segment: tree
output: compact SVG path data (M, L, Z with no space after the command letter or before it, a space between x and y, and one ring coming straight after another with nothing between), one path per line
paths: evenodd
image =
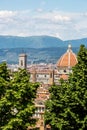
M66 82L62 80L61 79L60 84L59 86L53 85L50 89L50 97L46 104L45 120L46 124L50 124L52 128L52 130L86 130L87 128L87 49L84 47L86 46L81 45L80 49L77 56L78 62L75 67L72 68L72 74L69 75L69 78L67 82Z
M3 130L26 130L28 126L31 126L35 124L36 120L32 118L32 116L35 110L34 100L36 95L36 92L38 85L37 83L34 84L29 82L29 75L27 71L23 69L15 73L14 74L12 78L12 79L9 80L8 87L7 87L3 96L1 96L0 101L0 129ZM3 79L4 80L5 80L4 76Z
M8 85L10 78L9 74L6 63L4 61L1 65L0 63L0 100L2 96L3 97L7 88L8 88Z

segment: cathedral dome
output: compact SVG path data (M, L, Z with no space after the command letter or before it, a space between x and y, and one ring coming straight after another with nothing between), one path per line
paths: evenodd
M57 63L57 67L66 67L70 68L76 65L77 63L77 58L75 54L75 52L74 54L71 48L71 45L68 45L68 49L66 53L61 56Z

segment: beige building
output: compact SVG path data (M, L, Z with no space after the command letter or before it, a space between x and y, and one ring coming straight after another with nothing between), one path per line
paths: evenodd
M27 70L30 74L30 82L34 82L32 83L39 82L40 84L40 86L37 91L37 96L35 100L36 111L35 112L34 117L38 119L39 119L36 126L39 130L45 130L44 119L45 104L44 106L45 101L49 98L49 94L50 95L48 90L50 86L54 84L58 84L59 83L59 79L62 78L65 80L69 79L68 78L69 73L73 72L72 71L72 67L76 65L77 63L77 58L75 54L72 50L71 45L69 45L67 51L61 56L59 60L58 60L56 65L51 65L53 64L49 65L43 64L35 65L31 65L27 67L27 56L25 54L21 54L19 57L19 67L22 68L26 68ZM50 129L50 126L48 126L48 129ZM30 128L28 129L32 129L34 128Z
M58 80L61 78L64 78L62 79L67 80L69 73L73 72L72 71L72 67L76 65L77 63L77 58L75 54L72 50L71 45L69 45L67 51L66 50L65 54L63 54L57 62L56 66L54 65L46 67L48 68L44 67L40 68L39 65L33 66L32 67L32 68L28 70L30 74L30 81L33 82L40 82L40 83L52 85L53 84L58 84Z
M26 69L27 67L27 55L25 54L20 54L19 57L19 68Z

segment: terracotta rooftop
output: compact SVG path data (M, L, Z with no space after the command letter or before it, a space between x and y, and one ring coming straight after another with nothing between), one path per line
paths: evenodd
M60 77L60 79L67 80L68 79L68 75L64 74L63 73Z
M57 67L72 67L76 65L77 63L77 58L75 54L75 52L74 54L72 50L71 49L71 45L69 45L68 48L67 52L61 56L57 63Z

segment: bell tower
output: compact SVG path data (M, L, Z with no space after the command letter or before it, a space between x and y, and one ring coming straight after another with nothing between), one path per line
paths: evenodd
M26 69L27 69L27 55L25 54L20 54L19 57L19 68Z

